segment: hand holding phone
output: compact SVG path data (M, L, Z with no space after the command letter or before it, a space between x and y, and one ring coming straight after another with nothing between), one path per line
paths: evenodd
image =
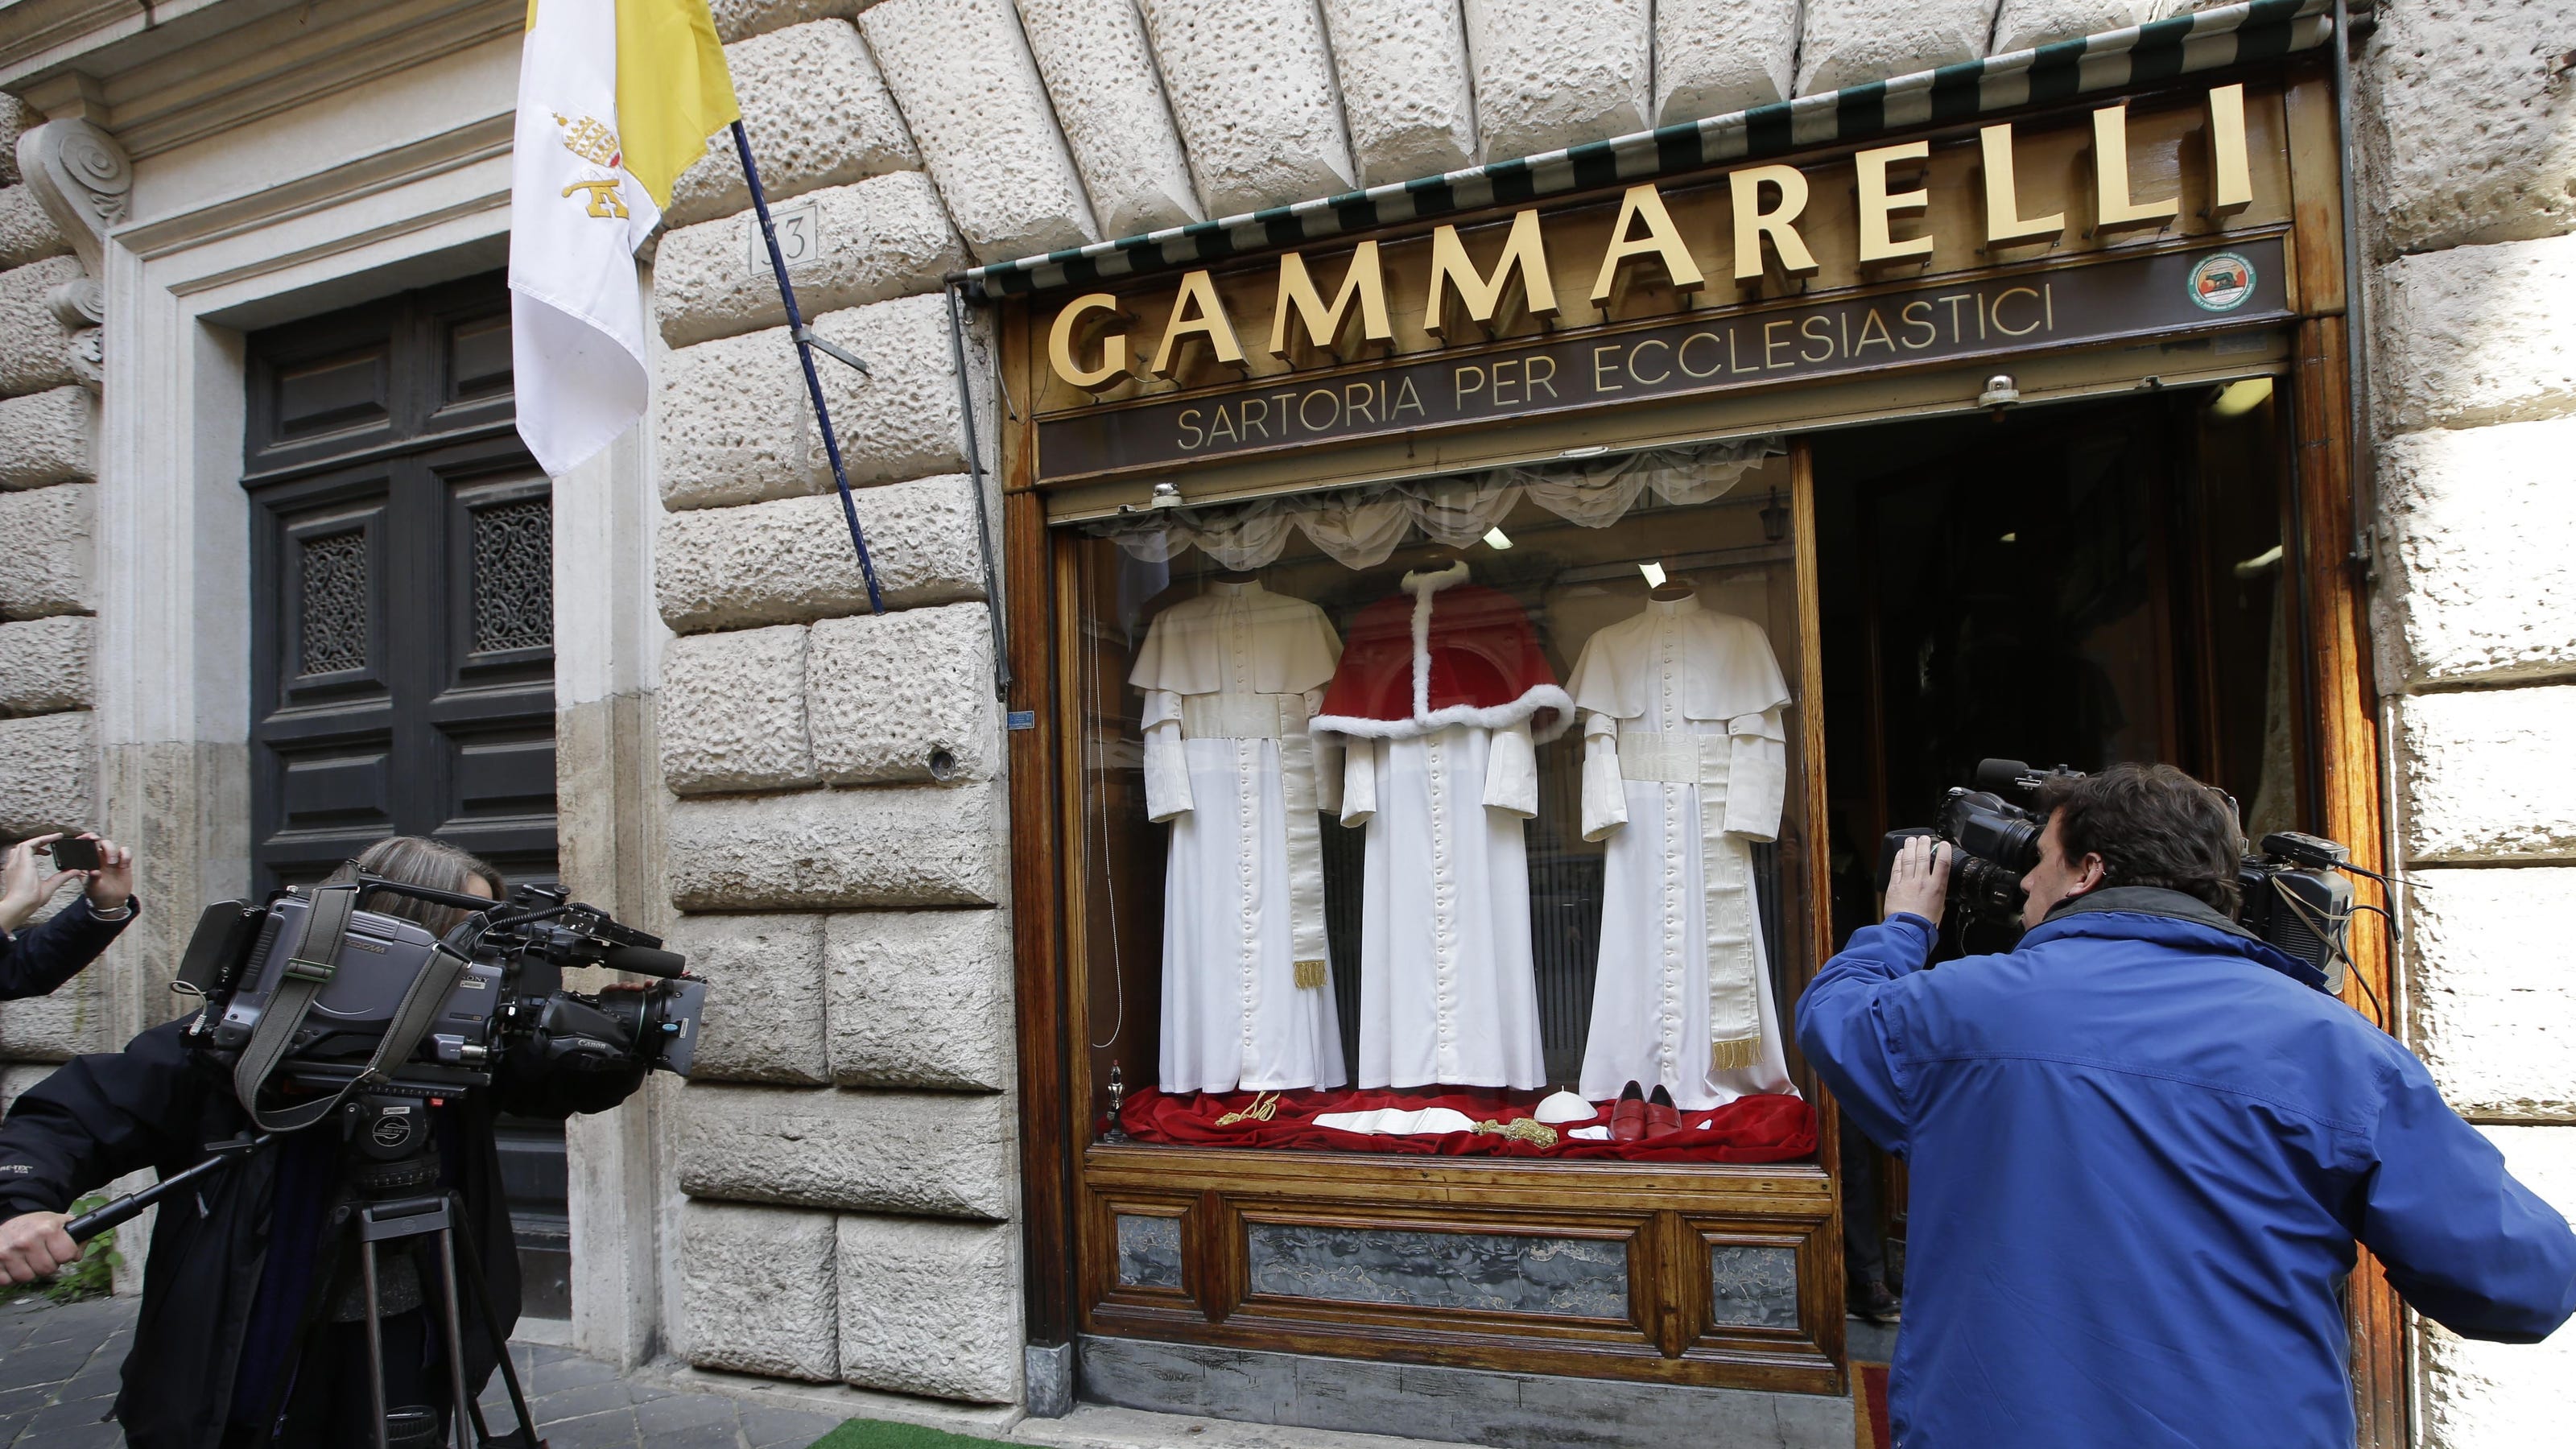
M97 839L93 837L57 839L49 847L56 869L66 871L94 871L100 868L102 863Z

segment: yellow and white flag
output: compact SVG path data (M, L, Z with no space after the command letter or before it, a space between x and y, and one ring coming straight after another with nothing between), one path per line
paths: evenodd
M510 264L517 429L546 473L558 476L595 454L644 415L648 398L645 306L632 255L655 228L677 177L704 154L707 140L740 114L705 0L530 0L516 118Z

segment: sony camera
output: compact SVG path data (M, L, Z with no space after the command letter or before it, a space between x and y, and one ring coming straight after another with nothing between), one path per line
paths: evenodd
M686 1076L691 1069L705 987L659 939L621 924L549 886L520 886L503 903L361 875L352 901L325 903L332 887L290 889L257 906L231 900L205 908L182 962L177 988L207 1000L188 1037L191 1045L232 1069L276 1010L301 1014L272 1030L274 1065L267 1078L307 1092L345 1091L371 1072L376 1091L451 1097L488 1084L505 1051L532 1043L546 1070L610 1072L654 1067ZM379 891L407 895L474 912L443 939L412 921L362 908ZM593 964L654 978L649 984L615 984L590 995L563 989L562 970ZM416 1042L396 1060L383 1060L389 1032ZM336 942L312 942L318 909L323 932L343 920ZM425 989L446 981L433 1003Z
M2019 880L2038 864L2045 817L2029 807L2049 778L2081 778L2082 773L2061 767L2043 773L2018 760L1982 760L1974 773L1975 788L1954 787L1947 792L1931 827L1891 831L1883 841L1878 879L1883 892L1897 854L1909 837L1930 835L1954 846L1948 902L1965 920L2017 926L2026 897ZM2342 988L2353 887L2343 872L2349 852L2336 842L2298 832L2277 832L2264 836L2259 851L2240 860L2238 924L2308 968L2299 978L2310 986L2338 995Z

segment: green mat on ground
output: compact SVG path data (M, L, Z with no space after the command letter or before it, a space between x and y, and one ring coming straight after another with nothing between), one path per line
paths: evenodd
M852 1419L814 1443L809 1449L1018 1449L1000 1441L959 1435L922 1426L886 1421Z

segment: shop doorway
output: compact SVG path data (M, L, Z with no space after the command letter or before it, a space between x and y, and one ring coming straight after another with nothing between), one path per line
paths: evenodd
M557 874L551 487L515 434L509 299L497 272L265 330L247 338L244 484L252 503L253 629L251 751L254 886L261 891L319 879L376 840L395 834L431 835L490 860L512 882L553 880ZM570 1252L562 1124L502 1119L502 1167L520 1247L524 1315L569 1317Z
M2293 722L2301 717L2281 541L2290 534L2280 402L2268 377L2174 394L1944 418L1820 435L1812 439L1818 525L1834 944L1874 918L1878 841L1887 829L1928 824L1937 800L1989 756L2092 770L2120 761L2167 761L2236 796L2250 835L2301 823ZM1847 1264L1901 1288L1905 1232L1904 1171L1843 1119ZM2009 945L1948 922L1940 951L1952 955ZM1853 1358L1871 1358L1869 1334L1854 1333Z

